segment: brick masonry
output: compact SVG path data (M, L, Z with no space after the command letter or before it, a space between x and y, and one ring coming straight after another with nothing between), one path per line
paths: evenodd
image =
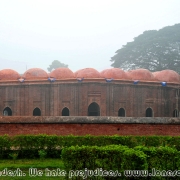
M32 117L28 116L20 117L21 116L10 117L6 117L2 116L0 119L0 135L7 134L11 136L23 134L45 134L54 135L52 134L61 135L85 135L89 134L94 135L116 135L114 134L121 135L161 135L180 136L180 118L134 118L128 117L130 118L110 117L70 117L54 116L56 117L48 116Z
M61 116L63 108L68 107L70 116L88 116L88 108L90 104L94 102L98 104L100 109L100 116L118 116L118 110L122 107L125 111L125 117L145 117L146 111L147 108L151 108L153 112L153 117L173 117L173 112L177 109L179 112L180 104L180 94L177 93L179 88L178 84L168 83L166 87L162 87L160 82L140 82L136 85L133 84L133 81L115 80L112 82L108 83L103 79L87 79L80 83L76 79L72 80L58 80L52 83L47 80L27 81L22 83L15 81L0 82L0 116L3 116L3 112L6 107L9 107L12 111L12 116L32 116L34 108L39 108L42 116Z

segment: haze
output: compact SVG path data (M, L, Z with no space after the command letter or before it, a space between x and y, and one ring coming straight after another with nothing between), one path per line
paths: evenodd
M22 74L28 69L36 67L46 70L53 60L58 60L63 63L68 64L70 69L75 72L76 70L88 67L96 68L99 71L111 67L110 58L115 55L115 52L128 42L133 41L133 38L141 34L146 30L156 30L179 23L180 23L180 0L88 0L4 0L0 0L0 70L8 68L13 69Z

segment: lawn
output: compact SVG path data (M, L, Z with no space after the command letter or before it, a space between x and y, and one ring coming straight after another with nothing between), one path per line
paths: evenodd
M12 160L0 160L0 179L3 180L22 180L20 179L30 180L34 179L34 180L38 179L39 180L57 179L61 180L65 179L64 176L65 172L64 167L62 160L58 159L42 159L44 160L36 159L19 159L14 161Z

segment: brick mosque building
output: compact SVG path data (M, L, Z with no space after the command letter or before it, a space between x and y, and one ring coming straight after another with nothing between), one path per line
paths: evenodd
M140 117L179 117L180 105L180 75L174 71L170 70L166 70L155 72L151 72L145 69L139 69L126 72L118 68L105 69L101 73L92 68L81 69L74 73L69 68L60 68L53 70L50 74L39 68L28 69L22 76L16 71L9 69L4 69L0 71L0 116L89 116Z

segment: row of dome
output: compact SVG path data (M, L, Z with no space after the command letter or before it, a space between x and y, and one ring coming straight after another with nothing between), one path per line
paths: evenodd
M21 78L27 80L33 80L37 79L38 80L51 78L60 79L81 78L103 78L112 79L133 80L154 81L162 81L169 82L180 83L180 75L176 72L172 70L165 70L154 72L150 72L149 70L145 69L139 69L128 71L126 72L119 68L114 68L106 69L100 72L92 68L87 68L78 70L74 74L70 69L66 68L58 68L52 71L52 72L48 74L47 72L42 69L38 68L31 68L33 69L28 69L22 76L17 72L11 69L4 69L0 71L0 80L17 80Z

